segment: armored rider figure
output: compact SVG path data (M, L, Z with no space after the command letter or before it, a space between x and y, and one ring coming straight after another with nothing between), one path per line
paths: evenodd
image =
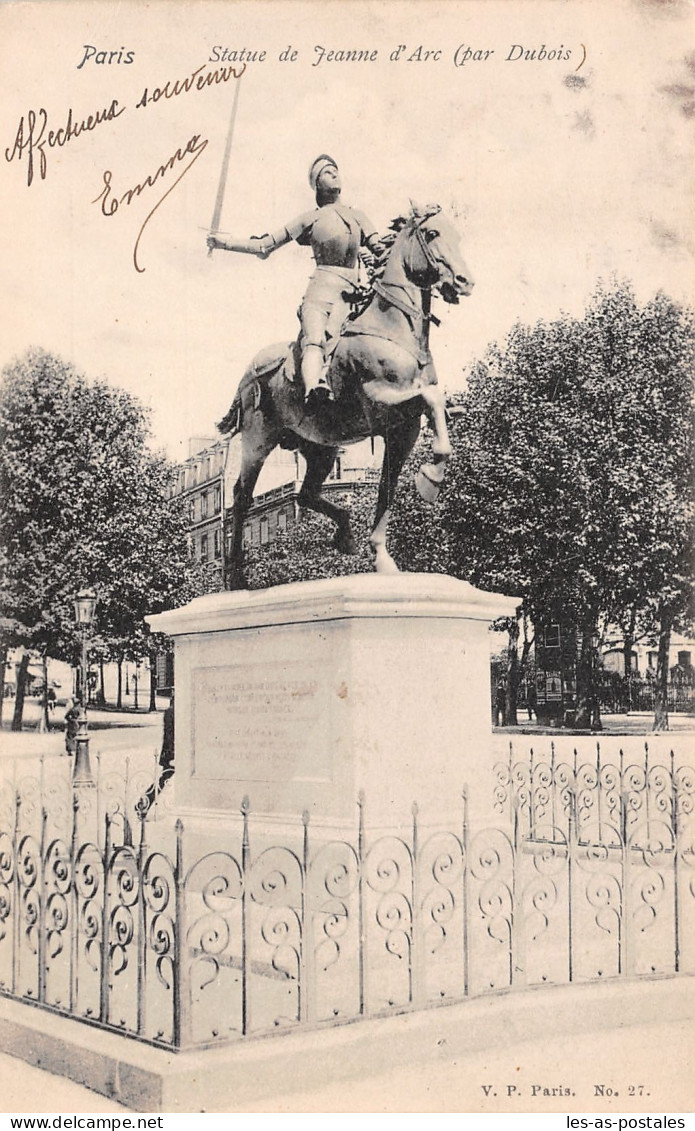
M208 235L208 247L253 254L265 259L278 248L294 240L301 245L310 246L316 263L299 311L301 327L301 373L306 401L327 399L331 394L325 372L326 341L337 337L350 309L350 301L357 293L359 252L364 245L378 258L384 252L373 225L363 213L340 202L341 182L338 167L334 159L322 153L312 164L309 171L309 181L316 197L316 207L273 233L245 240L235 239L224 240L213 234Z

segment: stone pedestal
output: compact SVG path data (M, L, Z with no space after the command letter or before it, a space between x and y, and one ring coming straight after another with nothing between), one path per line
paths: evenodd
M182 608L147 618L153 630L175 637L176 725L175 809L189 814L238 813L244 795L267 825L295 826L303 809L310 811L312 830L330 835L355 826L357 793L364 790L369 827L402 828L408 825L414 800L425 823L461 822L461 790L467 783L475 809L479 787L488 803L492 786L491 722L488 628L494 618L513 614L517 600L483 592L444 575L363 575L202 597Z

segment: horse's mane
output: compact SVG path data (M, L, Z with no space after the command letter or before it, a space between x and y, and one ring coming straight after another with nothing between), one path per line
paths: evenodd
M394 244L400 232L410 224L421 223L442 210L439 204L418 205L410 201L410 211L398 215L391 220L385 233L379 235L379 241L386 252L377 261L368 255L363 258L369 277L369 286L370 292L375 282L381 279Z

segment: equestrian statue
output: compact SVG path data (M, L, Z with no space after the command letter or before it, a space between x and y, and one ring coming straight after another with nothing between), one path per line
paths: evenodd
M334 544L342 553L356 553L349 512L322 496L321 491L341 447L376 435L384 438L384 454L374 525L369 540L377 573L399 571L385 544L388 516L402 467L418 437L423 413L433 428L432 463L423 465L415 478L418 491L429 502L436 500L450 453L444 395L439 388L429 345L430 323L439 323L430 310L433 291L450 304L473 292L473 279L459 252L457 234L438 205L412 206L409 213L394 220L387 235L380 238L366 216L340 202L341 182L336 161L324 153L310 166L309 181L316 194L316 208L272 234L248 239L221 239L214 230L208 237L208 247L254 254L264 258L292 240L311 247L316 265L300 308L299 340L268 347L256 355L241 380L230 409L218 426L222 434L241 434L241 468L234 490L232 528L225 585L233 589L244 588L243 529L261 468L276 445L299 451L306 461L306 472L298 498L299 504L330 517L337 525ZM367 268L370 286L359 286L360 263Z

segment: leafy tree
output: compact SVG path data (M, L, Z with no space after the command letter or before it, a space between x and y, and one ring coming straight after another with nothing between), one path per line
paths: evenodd
M99 597L94 635L104 647L123 648L142 656L152 647L142 616L177 603L192 581L187 546L187 522L181 499L170 496L174 469L147 447L149 417L137 398L100 380L91 384L68 364L41 350L32 350L4 370L0 394L0 612L12 628L5 640L76 663L79 643L73 619L73 597L80 587L93 586Z
M530 327L516 326L503 346L493 345L473 372L454 431L454 457L444 496L443 521L447 531L451 571L482 587L520 594L533 621L569 619L577 629L577 724L597 724L596 649L602 625L623 618L630 609L665 609L669 620L687 608L689 585L685 565L692 547L693 491L689 468L692 457L691 370L692 316L662 295L640 308L627 285L598 288L582 320L564 318Z

